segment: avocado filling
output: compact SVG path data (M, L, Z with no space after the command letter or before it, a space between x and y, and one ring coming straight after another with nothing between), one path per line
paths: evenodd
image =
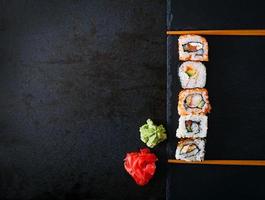
M196 75L197 71L197 69L196 71L193 67L187 66L185 73L190 77L192 77Z

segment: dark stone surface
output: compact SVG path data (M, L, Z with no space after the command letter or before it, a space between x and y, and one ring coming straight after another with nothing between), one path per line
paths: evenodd
M139 139L138 127L149 117L160 123L165 123L165 84L166 80L165 53L165 1L161 0L154 1L148 0L123 1L99 0L87 1L83 0L42 1L30 0L4 1L0 2L0 104L0 199L18 199L22 200L61 199L164 199L165 193L165 143L154 149L160 159L155 177L146 187L138 187L123 169L123 158L127 152L136 150L144 146Z

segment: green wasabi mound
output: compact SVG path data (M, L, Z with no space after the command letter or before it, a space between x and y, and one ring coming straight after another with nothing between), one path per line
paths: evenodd
M157 144L163 141L167 138L166 131L163 125L158 125L160 126L155 125L151 119L149 119L146 121L147 123L140 127L140 137L143 142L146 143L147 146L151 148L155 147Z

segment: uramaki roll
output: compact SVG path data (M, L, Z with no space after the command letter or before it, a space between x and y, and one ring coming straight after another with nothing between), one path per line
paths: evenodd
M177 148L175 154L175 158L180 160L191 161L202 161L204 160L205 150L205 140L203 139L181 139L178 143Z
M206 114L210 112L211 108L209 101L208 92L205 88L194 88L192 89L185 89L183 90L179 93L178 110L179 115L187 115L194 114L192 115Z
M179 124L178 128L176 132L176 136L179 138L204 138L207 136L208 122L208 117L204 115L187 115L185 116L180 116L179 120Z
M208 44L206 39L205 38L198 35L181 35L178 40L179 60L186 61L190 60L191 61L208 61Z
M202 88L205 86L206 82L206 69L204 64L200 62L187 61L187 62L182 63L180 67L179 68L179 76L182 88L194 88L199 87L197 88Z

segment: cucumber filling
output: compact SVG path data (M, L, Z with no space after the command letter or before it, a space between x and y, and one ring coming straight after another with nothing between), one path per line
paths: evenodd
M206 103L202 100L198 105L198 108L203 108L203 107L205 104Z

